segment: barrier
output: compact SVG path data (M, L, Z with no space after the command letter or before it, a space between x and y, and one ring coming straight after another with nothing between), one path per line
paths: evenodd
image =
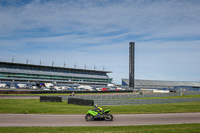
M199 102L200 100L200 98L177 98L179 99L175 98L177 99L137 99L121 100L94 100L94 103L102 106L109 105L133 105L148 104L159 104L172 103L176 103L191 102Z
M64 90L58 91L54 90L50 91L38 90L27 90L29 89L22 91L17 90L19 89L11 90L6 89L4 90L0 90L0 94L46 94L50 93L54 94L56 93L61 94L65 93L63 94L71 94L72 92L79 93L126 93L133 92L132 90L128 90L112 91L72 91L66 90L68 91Z
M68 104L82 105L87 106L94 106L94 100L83 99L75 98L68 98Z
M190 95L196 95L200 94L200 91L195 91L197 92L189 92L173 93L160 93L144 94L133 94L135 93L130 94L114 95L85 95L83 96L79 95L73 96L73 98L85 99L96 100L115 100L124 99L137 98L141 98L156 97L166 97L175 96ZM61 96L64 98L62 99L67 101L69 97L70 97L72 96Z
M11 90L7 91L9 90L0 90L0 94L31 94L30 91L21 91Z
M81 96L79 95L71 97L72 96L62 96L64 101L66 101L70 98L79 99L83 100L75 103L75 104L80 105L84 105L84 103L81 103L82 101L87 100L91 100L94 102L85 106L93 106L94 104L105 105L128 105L145 104L156 104L173 103L190 102L199 102L200 100L200 98L181 98L157 99L133 99L136 98L140 98L157 97L163 97L174 96L191 95L195 95L200 94L200 91L197 92L193 92L175 93L165 93L147 94L137 94L119 95L89 95Z
M40 96L40 102L62 102L62 97L56 96Z

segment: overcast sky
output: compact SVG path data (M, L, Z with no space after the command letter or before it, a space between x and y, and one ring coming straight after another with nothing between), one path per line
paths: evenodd
M72 67L76 64L78 68L84 68L86 63L87 69L94 69L94 65L99 70L103 70L103 65L109 71L113 71L109 75L115 84L121 84L121 78L128 78L129 66L129 42L135 42L136 53L135 54L135 79L178 81L200 81L200 0L106 0L0 0L0 61L11 62L13 57L15 62L26 63L27 57L30 64L38 64L42 59L42 64L51 66L53 61L55 66L63 66L65 61L68 67Z

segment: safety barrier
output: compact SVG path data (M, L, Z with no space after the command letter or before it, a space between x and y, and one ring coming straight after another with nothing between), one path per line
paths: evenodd
M83 99L75 98L68 98L68 104L82 105L87 106L94 106L94 100Z
M94 104L97 104L102 106L109 105L132 105L147 104L158 104L171 103L175 103L190 102L199 102L200 100L200 98L178 98L176 99L138 99L122 100L94 100Z
M200 91L196 91L198 92L187 92L171 93L160 93L144 94L129 94L113 95L86 95L82 96L80 95L74 96L72 97L75 98L83 99L98 100L113 100L124 99L137 98L141 98L156 97L164 97L175 96L190 95L195 95L200 94ZM73 96L63 96L62 95L63 99L63 100L67 100L69 98Z
M75 94L80 93L87 93L85 94L90 93L98 93L96 94L103 93L130 93L134 91L130 90L126 90L114 91L81 91L73 90L75 91L68 90L64 90L58 91L54 90L50 91L41 91L43 90L38 91L34 91L30 90L30 93L33 94L44 94L51 93L55 94L53 93L64 94L71 94L73 91Z
M40 96L40 102L62 102L62 97L56 96Z
M157 99L131 99L134 98L140 98L157 97L161 97L174 96L191 95L195 95L200 94L200 92L182 92L180 93L165 93L147 94L137 94L119 95L97 95L73 96L62 96L63 100L66 101L68 100L68 104L69 102L70 104L69 99L82 99L80 100L74 100L74 102L76 102L71 104L83 105L85 105L81 102L85 100L89 100L93 101L92 104L88 104L89 107L95 104L104 105L128 105L147 104L157 104L172 103L191 102L199 102L200 100L200 98L181 98ZM87 104L85 104L86 105L87 107Z
M6 90L0 90L0 94L31 94L31 92L29 91L20 91L8 90L10 91Z
M50 91L38 90L30 90L26 89L28 90L22 90L24 91L16 89L10 90L6 89L4 90L0 90L0 94L50 94L48 93L56 94L54 93L61 94L71 94L73 92L77 93L75 94L80 93L99 93L97 94L102 93L129 93L134 91L130 90L126 90L112 91L81 91L73 90L75 91L67 90L68 91L64 90L59 91L55 90ZM1 89L2 89L4 88L0 88Z

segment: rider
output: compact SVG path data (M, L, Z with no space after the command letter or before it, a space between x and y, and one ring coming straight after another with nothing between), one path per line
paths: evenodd
M96 104L94 105L94 109L97 113L98 111L98 116L99 116L104 112L102 108Z

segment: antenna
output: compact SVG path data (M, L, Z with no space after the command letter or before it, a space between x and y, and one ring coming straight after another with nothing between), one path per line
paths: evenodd
M26 64L28 64L28 60L29 61L27 56Z
M77 66L75 62L74 68L77 68L75 67Z
M66 66L65 61L63 66L65 69L65 64Z
M13 55L12 59L12 63L14 63L14 59L15 60Z
M103 65L103 70L104 72L105 68Z
M96 65L94 65L94 71L96 69Z
M42 63L41 58L40 60L40 66Z
M54 63L52 60L52 68L54 64Z
M84 69L88 68L87 67L85 63Z

